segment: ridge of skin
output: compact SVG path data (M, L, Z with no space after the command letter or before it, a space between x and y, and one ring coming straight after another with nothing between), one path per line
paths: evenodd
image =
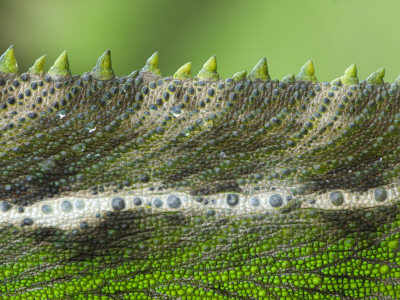
M0 293L4 299L44 298L49 299L77 299L81 298L126 299L398 299L400 294L399 222L399 155L400 91L395 83L373 84L365 81L349 86L343 85L339 78L332 83L292 80L287 81L247 79L244 72L234 79L214 79L208 80L164 77L143 70L130 76L99 80L88 73L81 76L50 76L46 74L0 74ZM315 79L312 61L302 72ZM357 77L353 66L351 76Z

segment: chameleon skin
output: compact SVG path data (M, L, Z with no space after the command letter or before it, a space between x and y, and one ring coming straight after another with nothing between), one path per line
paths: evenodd
M70 77L67 54L63 53L47 74L43 71L44 56L26 73L19 75L12 47L0 58L1 109L0 178L1 217L0 246L0 292L3 299L396 299L400 298L399 205L399 90L397 83L387 84L383 82L384 69L378 70L365 81L359 82L354 64L342 76L331 83L317 83L312 62L307 62L298 75L290 74L281 81L270 80L266 60L262 59L251 73L239 72L232 79L220 80L216 68L216 58L212 57L195 78L191 79L191 63L186 64L172 77L161 78L158 68L158 55L154 54L142 70L125 77L114 77L108 50L91 73ZM93 216L89 208L93 197L111 209ZM86 214L78 215L79 207ZM51 208L60 212L51 214Z

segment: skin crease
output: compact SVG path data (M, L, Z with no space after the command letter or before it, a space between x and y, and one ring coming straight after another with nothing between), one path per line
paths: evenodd
M115 77L111 65L110 51L105 51L92 71L81 76L71 76L66 51L47 72L43 70L45 57L39 58L27 73L18 74L13 46L0 59L1 120L0 153L0 293L4 299L396 299L400 297L399 237L400 211L398 202L400 93L397 83L383 83L384 68L359 83L355 65L350 66L341 77L329 83L317 82L312 61L307 62L297 76L290 74L280 81L270 79L266 58L262 59L250 73L238 72L230 79L219 79L215 57L210 58L194 79L188 62L172 76L163 78L158 68L158 53L153 54L142 69L124 77Z

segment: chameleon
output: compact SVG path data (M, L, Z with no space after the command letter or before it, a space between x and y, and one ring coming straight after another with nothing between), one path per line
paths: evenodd
M271 80L266 58L262 58L249 73L242 71L227 79L219 79L216 57L212 55L195 77L191 75L192 63L186 63L172 76L162 77L158 64L158 52L153 54L142 68L120 78L113 73L109 49L100 57L92 71L76 76L71 76L67 52L63 52L48 71L44 70L46 56L40 57L29 70L20 74L12 45L0 58L0 299L400 299L400 204L399 200L400 148L400 77L392 84L383 82L385 68L374 71L366 80L358 81L356 64L349 66L342 76L330 82L318 82L312 60L308 61L296 76L293 72L280 80Z

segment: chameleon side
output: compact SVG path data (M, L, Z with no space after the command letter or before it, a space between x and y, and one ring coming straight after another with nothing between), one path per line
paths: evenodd
M399 168L400 79L392 84L383 83L384 69L376 71L364 81L358 82L356 65L351 65L342 76L330 82L317 82L312 61L307 62L297 76L290 74L281 80L271 80L266 59L262 59L249 74L244 70L225 80L218 79L216 56L211 57L193 80L190 63L185 64L171 77L162 77L158 65L158 53L151 56L144 67L128 76L116 77L112 69L110 50L103 53L93 70L80 76L71 76L67 53L63 52L48 72L44 71L45 56L40 57L26 73L19 74L12 46L0 58L0 292L3 299L358 299L398 299L400 295L399 221Z

